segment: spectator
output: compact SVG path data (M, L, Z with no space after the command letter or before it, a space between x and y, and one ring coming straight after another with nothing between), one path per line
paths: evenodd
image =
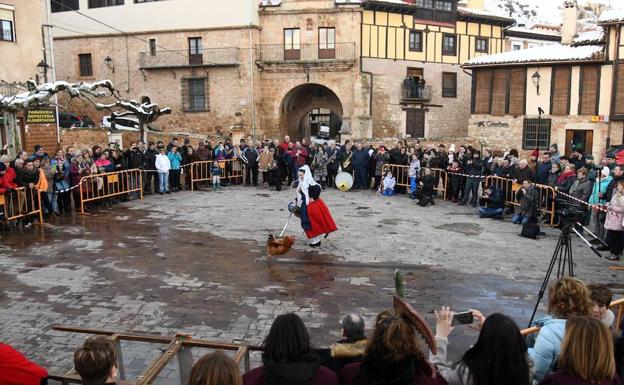
M243 152L244 157L247 161L246 173L245 178L245 185L248 186L252 184L257 187L258 181L259 156L258 152L255 147L253 142L250 142L250 144Z
M329 188L335 185L335 178L338 172L339 167L340 163L340 155L339 148L337 148L335 141L331 140L333 141L329 141L329 146L326 152L327 153L328 161L329 162L327 168L328 173L327 178L327 184Z
M612 301L613 295L612 291L605 286L601 285L587 285L590 292L590 298L592 307L591 314L593 317L600 320L611 330L614 337L617 337L617 333L615 329L615 315L609 308Z
M242 378L237 363L219 350L213 353L207 354L200 358L193 366L190 376L188 385L243 385Z
M42 146L38 144L34 146L34 151L32 155L33 160L35 158L39 159L48 158L49 160L49 157L47 153L45 153L43 146Z
M328 172L327 169L328 163L328 159L323 147L319 145L315 154L312 162L312 166L314 174L314 178L321 186L324 190L326 186L326 181Z
M346 365L340 372L341 385L388 384L431 385L437 384L441 385L446 383L437 370L427 359L425 353L420 348L415 329L405 317L392 310L387 310L379 314L375 323L375 328L366 351L363 361Z
M214 190L221 189L221 183L220 179L223 172L219 165L219 162L216 160L214 160L212 166L210 170L212 178L213 188Z
M454 158L453 160L447 169L447 177L449 178L448 187L448 196L452 203L458 203L461 191L461 186L463 177L461 176L462 170L459 163L459 160Z
M70 167L69 163L64 156L63 150L58 150L55 158L52 162L53 180L53 188L57 195L57 203L59 212L71 212L70 178Z
M356 314L349 314L341 320L342 332L342 339L338 341L328 349L320 349L317 351L321 357L322 365L332 370L337 373L346 365L355 362L359 362L363 360L368 341L365 335L365 324L363 318Z
M179 147L179 145L178 138L174 137L167 146L166 152L168 153L171 152L172 149L175 145L175 147Z
M512 173L511 178L514 183L522 184L526 180L534 180L533 170L528 166L527 160L523 159L519 161L517 166Z
M171 163L169 157L165 153L165 149L163 145L159 149L159 153L156 157L155 166L158 172L159 187L158 191L161 196L165 193L170 194L169 185L169 174L171 167Z
M555 143L551 145L549 151L551 155L551 158L552 162L557 163L561 162L560 161L560 155L558 149L558 145Z
M374 188L376 192L379 189L383 175L384 169L383 171L384 165L388 164L390 160L390 155L386 151L384 146L380 146L377 151L377 152L374 156L375 168L374 179Z
M262 151L259 156L259 171L262 172L263 184L267 183L270 187L271 183L269 176L269 170L274 157L274 149L270 149L268 144L264 144Z
M178 192L180 189L180 184L181 166L182 156L178 151L178 147L175 145L173 145L167 156L170 162L169 181L171 188L171 192Z
M620 179L617 184L615 192L612 194L612 198L607 207L607 212L604 227L606 231L606 241L610 249L610 256L606 257L608 260L615 261L620 260L624 246L624 180Z
M410 155L411 160L408 171L408 175L410 183L410 198L415 199L418 188L418 182L419 176L421 172L421 168L420 161L417 154L413 153L415 154Z
M529 349L529 354L534 363L533 376L535 380L540 381L553 370L560 354L562 341L566 326L567 319L576 316L586 316L590 314L591 308L588 289L584 283L578 279L569 277L563 277L550 285L548 297L548 312L552 315L536 322L541 328L535 342L534 347Z
M43 385L47 383L47 378L48 374L46 370L38 365L30 361L19 352L8 345L0 343L0 384L5 385Z
M569 164L565 166L564 170L557 179L555 189L556 191L568 194L570 189L574 183L576 179L576 174L574 165Z
M501 219L504 211L504 197L503 193L501 189L495 186L488 185L484 190L480 200L479 216L482 218L488 218Z
M196 152L198 157L200 161L204 161L211 160L211 153L210 149L206 146L203 140L200 140L197 151Z
M393 176L392 172L388 171L383 181L383 189L382 194L385 196L393 196L396 184L396 180Z
M430 204L433 205L435 204L434 198L435 192L435 186L436 178L432 174L430 168L424 168L424 175L422 179L419 183L421 187L417 192L418 205L424 207Z
M515 224L523 224L532 223L536 221L538 210L539 195L537 190L529 179L525 179L522 184L522 188L516 192L516 198L521 204L512 218L512 222Z
M312 351L308 332L302 320L293 313L279 315L273 323L268 335L263 343L262 366L252 370L243 376L243 384L248 385L334 385L339 384L336 374L328 368L321 366L321 358Z
M620 180L624 180L624 165L618 165L613 168L613 175L612 179L604 193L601 198L603 198L606 202L610 202L617 184Z
M354 150L352 154L352 159L351 159L355 173L355 180L354 187L357 189L369 189L370 185L367 182L366 169L369 159L368 150L363 148L362 142L357 142L355 152ZM400 155L400 149L397 154Z
M568 320L563 341L561 345L561 354L558 360L558 370L545 378L539 385L590 385L594 384L607 385L623 385L616 373L616 368L612 338L608 329L603 323L592 317L584 317L574 317Z
M588 202L591 195L592 189L592 182L588 179L587 174L587 169L581 167L577 172L577 179L573 183L569 191L569 195L573 196L573 197L585 202Z
M609 168L605 165L593 184L593 190L589 200L589 204L594 205L605 205L606 203L604 199L599 198L606 190L612 179ZM606 214L603 210L593 209L591 211L594 224L594 234L600 239L605 240L606 232L604 228L604 223L606 218Z
M452 325L453 313L447 308L442 308L442 310L436 313L437 322L436 329L436 337L437 354L430 359L439 368L441 376L451 385L529 385L531 380L530 368L531 364L529 359L525 342L516 323L508 317L502 314L493 314L486 319L479 311L471 310L477 323L473 328L480 331L477 342L463 354L458 363L450 366L446 361L448 338L453 329Z
M190 171L193 163L198 162L199 158L194 149L192 145L187 145L185 153L183 156L182 162L183 166L186 166L185 185L187 190L191 190L191 180ZM197 184L196 182L194 188Z
M561 174L561 167L559 163L552 162L549 173L548 174L546 178L546 184L551 187L556 187L558 178Z
M467 167L466 173L469 175L467 178L463 196L461 202L460 200L459 205L463 205L467 204L470 197L471 197L471 206L477 207L479 184L480 186L483 169L483 163L480 157L479 151L475 151L472 157L466 161Z
M83 385L103 385L110 382L114 382L114 380L117 376L117 369L116 364L117 360L115 344L109 337L99 336L94 338L88 338L84 343L74 354L74 364L76 372L80 375Z
M536 167L535 178L536 183L544 185L548 185L547 184L548 175L552 168L552 163L551 154L548 152L544 152L542 155L542 160L538 163Z
M159 191L158 184L158 179L156 171L156 158L158 154L154 142L149 142L148 147L145 153L143 158L144 162L145 176L145 184L144 189L145 193L149 195L155 193Z

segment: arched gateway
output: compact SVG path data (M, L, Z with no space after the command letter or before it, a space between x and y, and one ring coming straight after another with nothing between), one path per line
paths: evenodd
M332 138L337 138L342 123L343 111L343 107L341 102L337 95L330 89L323 85L312 83L296 86L284 96L280 106L280 129L283 134L291 136L294 139L300 139L306 137L315 136L321 124L329 126Z

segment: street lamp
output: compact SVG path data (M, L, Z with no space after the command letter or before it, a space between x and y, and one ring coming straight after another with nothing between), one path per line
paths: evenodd
M532 76L532 80L537 90L537 95L540 95L539 86L541 76L537 70Z
M44 81L46 84L48 80L47 76L47 72L49 68L52 68L43 60L37 64L37 68L41 71L44 77Z
M115 73L115 69L113 63L113 59L109 56L107 56L104 60L106 66L112 70L112 73Z

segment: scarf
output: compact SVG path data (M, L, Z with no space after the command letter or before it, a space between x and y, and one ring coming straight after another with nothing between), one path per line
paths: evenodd
M572 176L574 176L576 175L575 171L567 171L569 172L562 173L557 179L556 183L559 184L563 183L566 179Z
M298 190L304 194L306 201L307 206L310 202L309 191L309 187L317 185L317 184L312 175L312 173L308 165L305 165L298 169L298 172L304 172L303 180L299 180ZM297 198L299 200L299 193ZM298 205L301 206L301 204Z

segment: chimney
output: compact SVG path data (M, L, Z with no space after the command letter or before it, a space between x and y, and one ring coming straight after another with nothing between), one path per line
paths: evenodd
M572 44L573 40L577 33L577 20L578 6L576 0L570 1L565 1L563 7L563 23L561 28L562 44L568 45Z
M484 0L468 0L468 8L478 10L483 10L484 8Z

